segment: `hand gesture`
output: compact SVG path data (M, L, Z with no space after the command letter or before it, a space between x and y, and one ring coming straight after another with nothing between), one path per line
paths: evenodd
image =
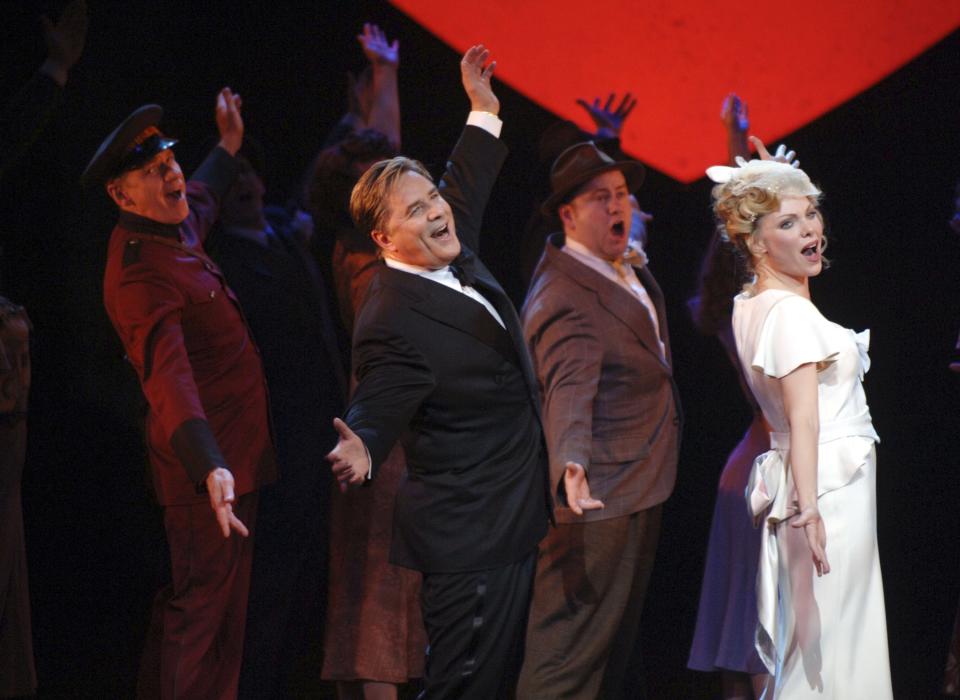
M564 485L567 502L571 510L578 516L583 516L583 511L605 508L602 501L592 498L584 467L576 462L567 462L564 477Z
M484 111L495 115L499 113L500 104L498 99L492 90L491 79L496 66L496 61L487 64L491 52L480 44L469 47L461 61L461 73L463 85L471 104L471 111Z
M748 106L734 93L730 93L723 101L721 112L721 119L725 127L729 134L738 134L745 135L749 129Z
M826 544L826 536L823 521L816 506L811 506L802 510L791 525L795 528L803 528L811 554L814 565L819 576L829 573L830 569L825 550Z
M41 17L43 32L48 54L47 65L55 75L54 79L62 85L66 83L67 74L80 57L84 47L88 24L87 8L85 0L73 0L64 9L56 25L45 15Z
M624 122L637 104L637 99L632 97L631 92L626 92L616 109L611 109L616 97L615 93L610 93L605 104L601 107L600 98L596 97L592 104L583 99L577 99L576 103L588 112L596 127L595 137L600 138L619 138Z
M334 426L339 435L339 440L336 446L325 458L332 463L332 471L338 482L341 492L345 492L351 486L355 486L363 483L370 471L369 457L364 443L349 427L345 422L338 418L334 418Z
M232 473L226 468L220 467L213 470L207 475L206 484L211 506L214 511L224 537L229 538L232 529L244 537L249 535L248 529L236 516L232 510L232 505L235 501L234 488L234 479Z
M392 43L388 43L386 36L376 24L364 23L363 32L356 36L370 64L374 66L388 66L396 68L399 63L399 40L395 39Z
M785 144L780 144L773 155L769 153L761 139L752 135L747 138L755 147L761 160L770 160L788 164L795 168L799 168L800 162L796 158L796 154L793 150L787 151Z
M240 112L242 101L239 94L234 94L229 87L224 87L217 95L215 114L217 126L221 137L220 145L232 155L236 155L242 145L244 130L244 125Z

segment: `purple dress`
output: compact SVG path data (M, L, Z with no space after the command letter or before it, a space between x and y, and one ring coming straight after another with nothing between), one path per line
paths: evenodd
M756 675L768 672L755 649L754 636L758 618L755 588L760 546L761 530L754 527L746 505L744 495L754 458L769 449L769 434L751 393L744 391L748 401L754 408L754 418L741 440L731 453L721 473L711 528L696 626L688 663L690 669L707 672L725 670ZM731 328L717 335L738 371Z

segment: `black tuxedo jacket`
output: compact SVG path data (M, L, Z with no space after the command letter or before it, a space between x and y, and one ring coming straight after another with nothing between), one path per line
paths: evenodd
M353 356L358 385L345 419L370 450L374 473L398 438L405 448L408 467L397 494L391 555L393 563L427 572L458 572L493 568L515 562L531 551L546 533L550 509L547 456L540 420L538 390L515 309L499 284L476 256L483 211L507 151L502 142L479 127L467 126L450 158L438 188L452 208L463 251L456 262L475 273L475 287L497 309L507 329L502 328L481 304L439 283L383 265L371 283L354 331Z

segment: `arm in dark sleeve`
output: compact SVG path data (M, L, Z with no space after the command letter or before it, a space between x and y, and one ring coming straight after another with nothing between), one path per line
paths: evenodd
M382 327L363 327L358 325L353 350L358 384L344 420L363 441L370 453L372 470L374 474L402 433L406 430L418 408L435 387L435 379L423 356L402 336Z
M575 462L582 465L589 475L591 456L593 406L597 394L602 366L602 349L597 338L597 331L586 314L567 302L560 290L547 288L533 300L524 315L524 332L527 337L539 381L543 389L543 404L544 426L550 460L551 481L557 488L562 502L564 498L562 487L566 462Z
M52 79L38 70L3 108L0 114L0 178L19 160L39 137L49 122L62 97L63 89Z
M475 253L479 253L479 237L485 208L499 172L507 155L507 148L501 140L480 127L467 125L452 152L439 185L440 191L453 210L457 228L457 235L461 242Z
M127 354L139 377L145 396L171 445L193 483L202 483L211 469L227 465L205 416L194 379L193 372L184 344L180 320L184 302L183 294L169 281L158 276L129 272L121 283L117 294L116 325Z
M187 195L190 207L189 224L197 233L202 243L219 214L220 202L236 177L238 167L236 159L218 145L208 155L192 175L187 186Z

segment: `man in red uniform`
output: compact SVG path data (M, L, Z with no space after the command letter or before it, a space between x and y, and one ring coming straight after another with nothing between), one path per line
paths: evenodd
M154 618L161 621L160 693L163 698L234 698L237 690L250 571L257 488L275 477L265 383L260 358L235 298L218 269L201 247L236 170L234 157L244 138L239 98L226 87L217 96L216 121L222 139L187 183L170 147L175 143L157 129L163 110L154 104L137 109L103 142L84 173L84 183L101 183L119 208L119 219L110 239L104 283L104 302L109 316L138 375L149 406L146 429L154 486L161 505L171 554L172 585L158 595Z

